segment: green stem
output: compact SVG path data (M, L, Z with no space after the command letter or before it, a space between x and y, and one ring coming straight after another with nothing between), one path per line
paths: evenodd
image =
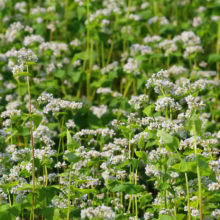
M72 167L70 166L69 180L68 191L68 209L67 216L67 220L69 220L70 208L70 192L71 178L71 171Z
M202 214L202 191L201 184L200 169L198 165L197 166L197 175L198 179L199 195L199 200L200 216L200 220L202 220L203 219ZM197 156L197 147L196 132L196 128L194 123L194 144L195 152L195 156Z
M219 49L220 35L220 17L218 20L218 31L217 46L217 54L219 54ZM220 77L220 62L217 62L216 65L218 75L217 73L218 80Z
M32 122L31 105L31 101L30 86L29 77L27 76L28 91L29 101L29 106L30 122L30 130L31 138L32 154L32 161L33 159L32 166L32 179L33 183L32 200L31 211L33 219L34 220L34 199L35 183L35 166L34 149L34 142L32 126ZM27 71L29 74L28 68L28 64L27 67Z
M191 216L190 205L189 189L188 178L187 173L185 173L186 185L187 189L187 193L188 207L188 216L189 220L191 220Z

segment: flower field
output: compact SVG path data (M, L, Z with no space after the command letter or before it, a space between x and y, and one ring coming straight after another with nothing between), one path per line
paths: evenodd
M220 0L39 0L16 1L12 0L0 0L0 199L0 220L142 220L220 220L220 55Z

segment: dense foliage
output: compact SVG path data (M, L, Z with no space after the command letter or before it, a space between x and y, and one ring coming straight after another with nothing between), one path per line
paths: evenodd
M220 108L220 0L82 0L32 0L26 1L0 0L0 122L0 220L53 220L88 219L149 220L220 219L220 126L219 122Z

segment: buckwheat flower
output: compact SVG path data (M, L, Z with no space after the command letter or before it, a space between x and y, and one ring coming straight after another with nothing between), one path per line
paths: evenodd
M187 46L185 49L184 54L183 52L183 57L186 58L190 55L194 53L204 53L204 50L202 46L194 45L196 46Z
M154 23L157 23L159 20L160 25L168 25L169 23L169 21L166 17L162 16L160 17L156 16L154 17L153 17L148 20L148 24L150 25Z
M198 197L196 196L194 196L190 198L190 201L194 201L198 200ZM188 209L187 210L188 212Z
M50 73L55 71L56 69L55 65L53 64L55 63L50 63L46 69L46 72L48 76Z
M144 219L147 220L151 220L149 219L153 218L154 215L152 213L148 212L147 211L144 215Z
M180 175L176 172L171 172L170 177L173 178L178 178L179 176Z
M67 123L65 123L68 128L68 129L73 128L75 127L75 123L71 120L70 121L69 119Z
M168 109L169 111L169 109L173 111L174 110L181 110L181 108L182 108L178 102L175 103L173 98L168 97L164 97L162 98L156 101L158 102L155 103L156 107L155 110L158 111L166 111Z
M90 109L93 113L95 115L99 118L100 118L105 114L108 112L108 107L106 105L102 105L99 107L94 106L90 107Z
M31 27L27 26L26 25L24 30L30 33L31 35L33 33L34 29Z
M106 87L106 88L101 87L97 89L96 93L99 94L108 94L111 93L109 94L113 93L113 92L110 87Z
M192 209L191 212L191 216L195 217L195 218L200 215L199 210Z
M9 117L10 118L14 116L20 116L21 114L21 110L18 110L15 109L11 110L7 110L1 113L1 118L4 118Z
M131 53L130 51L131 56L134 56L138 54L139 53L142 55L151 54L152 52L152 48L146 45L132 44L134 45L131 45L130 49Z
M220 209L215 209L213 212L212 210L211 217L215 218L219 218L220 216Z
M150 43L159 43L157 42L161 41L162 38L159 36L149 36L149 35L143 39L143 42L147 44Z
M141 4L141 8L142 10L146 8L150 5L149 2L145 1L147 2L145 2Z
M202 20L201 17L194 17L192 23L193 27L196 27L202 24Z
M210 191L219 190L220 188L220 184L219 183L211 182L213 183L208 184L208 190Z
M133 73L135 76L140 74L140 70L139 70L141 63L141 61L136 60L132 58L129 58L127 62L123 67L123 71L130 74L131 73Z
M33 34L30 36L25 36L23 43L24 43L24 46L28 46L34 42L38 42L41 43L45 41L44 38L39 35L33 35Z
M20 49L19 51L15 51L13 54L13 56L18 58L18 62L20 63L24 63L25 61L25 63L32 62L36 63L38 59L36 55L29 49L27 50L24 48Z
M112 71L117 71L118 69L119 64L118 61L114 61L113 63L109 64L105 67L101 69L101 73L104 74L108 73Z
M43 104L49 102L53 100L53 94L49 94L49 93L44 92L40 95L42 96L39 96L37 100L39 104Z
M22 63L20 66L16 65L13 67L12 71L13 75L14 75L24 72L25 67Z
M41 24L43 21L42 17L38 17L36 20L38 24Z
M80 41L78 39L74 39L74 40L70 42L70 45L75 46L79 46L80 45Z
M73 67L76 68L76 67L81 65L81 61L79 60L77 60L73 62Z

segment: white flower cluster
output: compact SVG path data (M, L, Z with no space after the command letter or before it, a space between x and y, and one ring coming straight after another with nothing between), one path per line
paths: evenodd
M79 102L72 101L72 102L66 100L62 100L59 98L57 99L55 98L53 99L44 107L43 112L47 114L51 111L53 114L57 113L62 109L68 109L68 108L73 110L76 109L81 109L83 104Z
M113 93L113 92L110 87L106 87L106 88L101 87L97 89L96 93L99 94L108 94L111 93L109 94Z
M159 36L148 36L143 39L143 43L147 43L145 44L152 43L159 43L157 42L161 41L162 38Z
M114 61L114 62L101 69L101 73L104 74L109 73L111 71L117 71L119 65L118 61Z
M100 118L105 114L108 112L108 107L106 105L102 105L99 107L95 106L91 106L90 109L93 113L95 115L99 118Z
M175 104L174 100L175 101L173 98L169 97L164 97L159 99L158 99L155 104L156 106L155 110L158 111L165 111L170 109L171 111L176 110L181 110L182 107L181 106L177 101Z
M30 35L32 36L27 36L25 37L23 42L24 44L24 46L28 46L34 42L39 42L40 43L44 42L44 38L39 35Z
M131 53L130 51L131 56L134 56L140 53L142 55L151 54L152 52L152 48L150 46L137 44L132 44L134 45L131 45L130 49Z
M108 207L103 204L102 205L95 208L95 209L91 207L90 207L86 209L81 210L81 218L85 218L88 217L89 219L96 218L100 218L104 220L110 219L114 219L115 217L115 212L113 212L113 210L109 207Z
M42 96L39 96L37 100L39 104L43 104L49 102L51 102L53 99L53 94L49 94L49 93L44 92L40 95Z
M215 209L213 212L212 210L211 217L218 218L220 217L220 209Z
M159 22L160 25L168 25L169 24L169 20L165 17L163 16L157 17L159 16L154 16L156 17L153 17L148 20L148 24L151 25L151 24Z
M7 110L1 113L1 118L5 118L8 117L10 118L14 116L20 116L21 114L21 110L11 109L9 110Z
M141 63L141 61L136 60L133 58L129 58L127 62L123 67L123 71L130 74L131 73L133 73L135 76L140 74L140 70L139 70Z
M187 46L183 54L183 57L186 58L192 54L197 53L204 53L204 51L202 47L203 46L196 45L194 46Z
M147 102L149 97L147 96L149 95L145 95L143 94L139 96L132 96L128 103L131 105L135 105L135 110L137 110L141 108L143 103L146 103Z
M37 57L30 49L27 50L24 48L20 49L19 51L15 51L13 54L13 56L18 58L18 62L20 63L37 62L38 58Z

